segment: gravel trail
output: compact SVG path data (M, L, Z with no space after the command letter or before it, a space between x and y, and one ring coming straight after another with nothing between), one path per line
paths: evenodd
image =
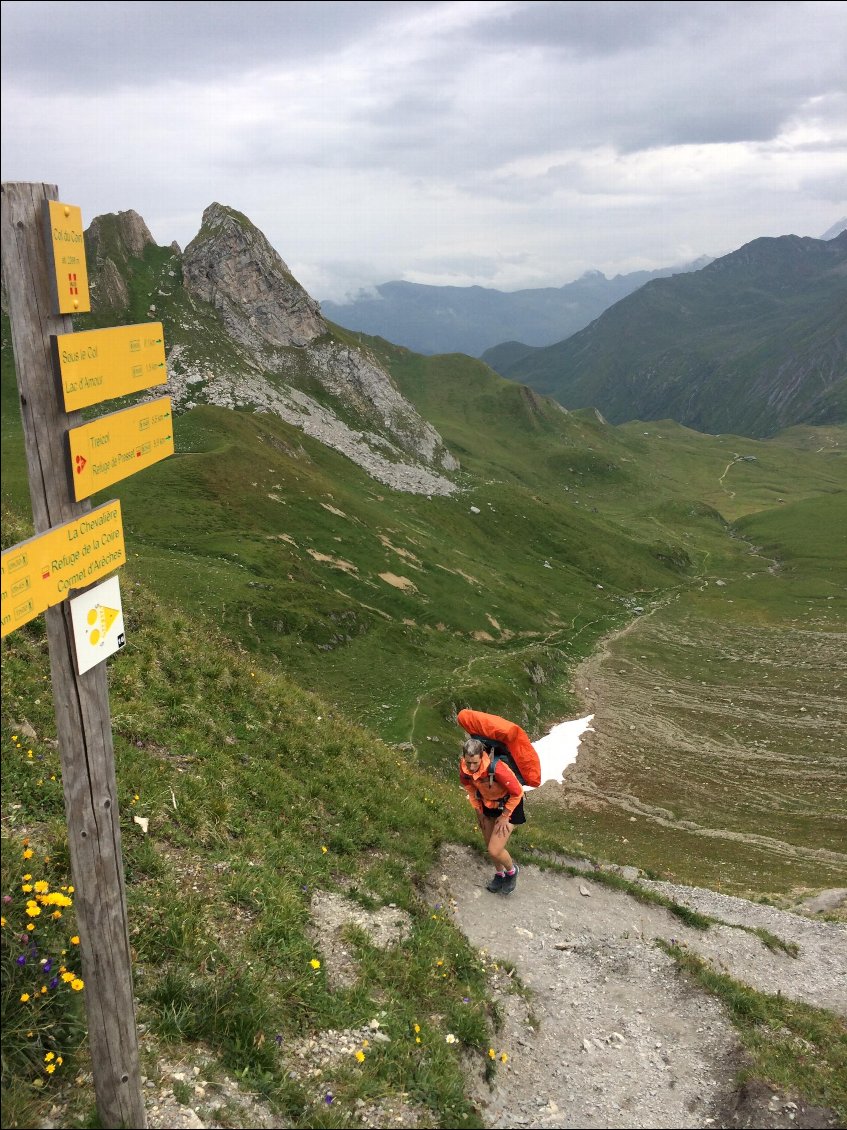
M801 950L797 958L767 949L759 937L726 924L704 932L685 926L665 908L641 903L628 894L591 881L590 872L576 878L523 865L515 892L507 898L484 890L491 869L480 856L463 847L446 846L429 897L448 909L457 926L484 955L504 1019L495 1051L509 1056L498 1068L492 1085L478 1079L474 1093L489 1127L826 1127L838 1125L833 1113L806 1106L799 1098L752 1085L738 1091L735 1076L745 1057L736 1032L720 1003L682 977L674 960L655 945L655 939L675 940L739 980L756 987L847 1014L847 928L701 889L649 883L675 899L725 922L764 927ZM515 992L518 981L529 993Z

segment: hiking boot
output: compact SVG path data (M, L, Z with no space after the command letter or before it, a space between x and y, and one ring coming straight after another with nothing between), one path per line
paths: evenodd
M490 881L486 886L486 888L489 892L496 893L501 891L506 880L506 875L504 874L495 873L494 877Z
M513 875L506 874L502 884L499 889L502 894L507 895L512 893L515 889L519 870L518 865L515 863L515 870Z

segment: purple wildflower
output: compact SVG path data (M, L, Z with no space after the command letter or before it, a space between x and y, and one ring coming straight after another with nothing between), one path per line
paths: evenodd
M59 982L58 976L54 976L49 983L49 988L52 989L56 988Z
M277 1034L274 1038L275 1042L277 1046L281 1046L282 1042L283 1039L282 1034Z
M44 963L43 967L43 971L45 974L50 972L52 967L52 959L47 959Z
M327 1092L325 1096L325 1103L328 1105L332 1104L334 1097L331 1092Z
M26 964L26 957L24 954L20 954L16 960L18 965L22 966Z

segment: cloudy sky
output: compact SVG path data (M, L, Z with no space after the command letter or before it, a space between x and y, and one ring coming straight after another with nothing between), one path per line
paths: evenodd
M514 289L567 283L589 268L614 273L669 265L725 252L761 235L820 235L847 212L847 2L526 2L478 0L438 2L200 3L3 1L2 6L2 180L56 183L62 200L81 206L85 223L100 213L134 209L145 218L157 242L186 244L197 233L205 206L215 200L244 212L266 235L302 283L318 299L335 298L390 279Z

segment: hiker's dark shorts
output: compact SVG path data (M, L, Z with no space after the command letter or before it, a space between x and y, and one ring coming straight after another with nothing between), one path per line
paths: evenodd
M526 822L526 818L523 806L524 802L522 798L515 810L511 813L510 820L511 825L519 825ZM496 820L502 814L498 808L493 808L483 805L483 813L490 818Z

